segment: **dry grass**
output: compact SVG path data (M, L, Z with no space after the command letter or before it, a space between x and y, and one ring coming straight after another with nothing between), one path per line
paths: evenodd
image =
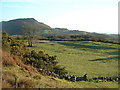
M8 87L6 88L10 87L14 87L15 85L15 78L17 77L14 72L10 71L5 71L1 74L3 74L2 77L2 87Z
M2 88L11 88L12 86L6 81L2 81Z
M26 65L23 63L21 61L18 57L14 56L10 56L7 52L3 52L2 55L2 62L3 66L18 66L23 70L27 70L30 74L33 73L37 73L37 71L34 67L27 65Z
M20 77L18 72L20 71L14 71L16 70L11 71L13 70L11 69L7 70L3 70L2 77L2 87L5 88L16 88L14 87L22 88L35 87L36 85L33 79L27 78L26 79L24 75L21 79L21 75ZM26 65L23 63L22 62L18 57L9 55L8 53L3 51L2 55L2 59L3 69L4 67L8 67L8 68L12 66L12 68L14 68L18 67L22 72L26 72L27 75L28 73L28 77L29 77L34 74L37 73L38 73L36 69L33 67L29 65Z
M36 87L36 82L31 79L25 78L21 79L18 81L18 88L25 88Z
M14 61L13 57L12 57L6 52L2 52L2 65L5 66L16 66L16 62Z
M12 71L10 70L5 71L3 72L2 83L2 87L5 88L12 88L10 87L15 88L24 88L35 87L36 86L36 82L32 79L28 78L25 77L21 78Z

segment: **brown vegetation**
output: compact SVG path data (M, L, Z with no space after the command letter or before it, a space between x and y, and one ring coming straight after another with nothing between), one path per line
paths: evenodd
M28 78L20 78L19 75L17 75L14 71L10 70L4 70L3 68L2 79L2 88L22 88L35 87L35 82ZM3 51L2 56L2 61L3 65L2 63L3 67L5 67L12 66L22 68L20 69L24 71L22 72L27 72L29 75L30 76L35 73L37 73L37 71L34 67L27 65L23 64L19 58L15 56L10 56L7 52Z
M2 59L3 61L2 62L3 66L18 66L22 68L20 69L26 70L31 73L31 72L36 73L37 73L37 71L34 67L27 65L23 64L20 59L15 56L11 56L6 52L3 51L2 54Z
M14 57L12 57L6 52L2 52L2 65L5 66L16 66L16 61L12 58Z
M15 88L22 88L35 87L36 86L35 81L32 80L28 78L21 78L14 73L13 71L9 70L3 72L2 83L2 87L5 88L12 88L10 87Z
M18 87L24 88L35 87L36 85L34 81L33 80L26 78L21 79L18 83Z

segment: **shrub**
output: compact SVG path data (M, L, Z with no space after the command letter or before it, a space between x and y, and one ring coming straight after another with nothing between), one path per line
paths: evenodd
M65 67L62 67L57 65L57 66L54 67L54 71L55 73L60 75L60 76L64 75L68 73L65 69Z

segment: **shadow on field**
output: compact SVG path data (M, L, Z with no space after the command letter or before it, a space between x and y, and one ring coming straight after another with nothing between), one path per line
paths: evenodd
M99 61L108 60L115 59L119 59L120 57L116 56L113 57L105 58L96 59L92 60L88 60L91 61Z
M108 52L105 54L112 55L118 55L120 53L118 51L120 50L117 50L112 52Z
M89 49L101 49L108 50L113 49L117 50L118 48L111 47L103 46L96 46L92 45L94 46L81 44L76 44L73 42L68 43L70 42L56 42L59 44L66 45L64 46L69 46L75 49L80 49L84 48Z
M47 43L49 42L45 42L39 41L41 42L34 42L37 43Z

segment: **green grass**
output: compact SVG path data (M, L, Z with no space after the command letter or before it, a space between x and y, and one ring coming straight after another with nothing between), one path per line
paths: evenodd
M57 57L57 59L60 65L65 66L68 71L70 75L74 75L81 76L85 74L86 73L88 74L88 78L102 76L117 76L118 72L118 46L117 44L105 43L100 42L84 41L37 41L34 43L34 47L29 47L29 49L37 51L41 50L45 50L46 52L47 53L51 55L56 55ZM112 82L106 83L107 82L101 83L92 83L90 82L89 86L91 83L93 88L93 86L102 87L112 87L117 86L117 83ZM78 88L80 86L79 84Z
M30 84L34 83L33 84L35 83L35 88L118 88L118 83L116 82L103 82L99 83L83 81L76 82L72 82L60 79L49 76L45 76L38 73L34 73L28 77L25 76L28 76L29 73L26 71L21 70L21 68L12 66L7 67L9 66L3 68L3 72L6 72L4 71L9 72L15 74L17 77L17 82L20 82L21 80L26 81L32 80L32 82L33 83L29 82L26 83L30 85ZM10 78L12 79L12 75L11 77L10 74L6 74L8 75L7 78L7 79ZM38 76L40 77L40 79L36 79L33 77ZM14 83L14 79L13 77L13 81Z
M103 75L113 75L117 74L118 70L118 53L117 55L118 49L118 45L116 44L104 43L100 42L84 41L37 41L34 45L34 47L30 47L31 51L33 49L37 51L41 50L45 50L48 54L53 55L57 55L57 58L59 62L59 64L65 66L67 70L68 70L70 74L82 75L86 73L88 73L88 75L96 75L94 74Z
M89 78L101 76L117 76L118 70L118 46L117 44L105 43L100 42L84 41L41 41L39 40L34 42L34 47L27 47L32 50L34 49L35 51L44 50L50 55L57 55L57 59L59 63L61 66L65 66L68 71L70 75L74 75L81 76L87 73ZM76 82L72 82L65 80L60 79L52 77L53 76L46 76L39 73L32 72L30 75L30 72L27 70L23 69L23 67L17 66L4 66L2 69L3 72L6 72L6 75L4 77L4 86L9 86L9 85L12 81L13 84L15 82L15 78L13 77L17 76L17 83L23 83L29 86L30 88L32 84L35 88L118 88L118 82L98 82L100 83L94 82L82 81ZM7 83L8 80L10 83Z

